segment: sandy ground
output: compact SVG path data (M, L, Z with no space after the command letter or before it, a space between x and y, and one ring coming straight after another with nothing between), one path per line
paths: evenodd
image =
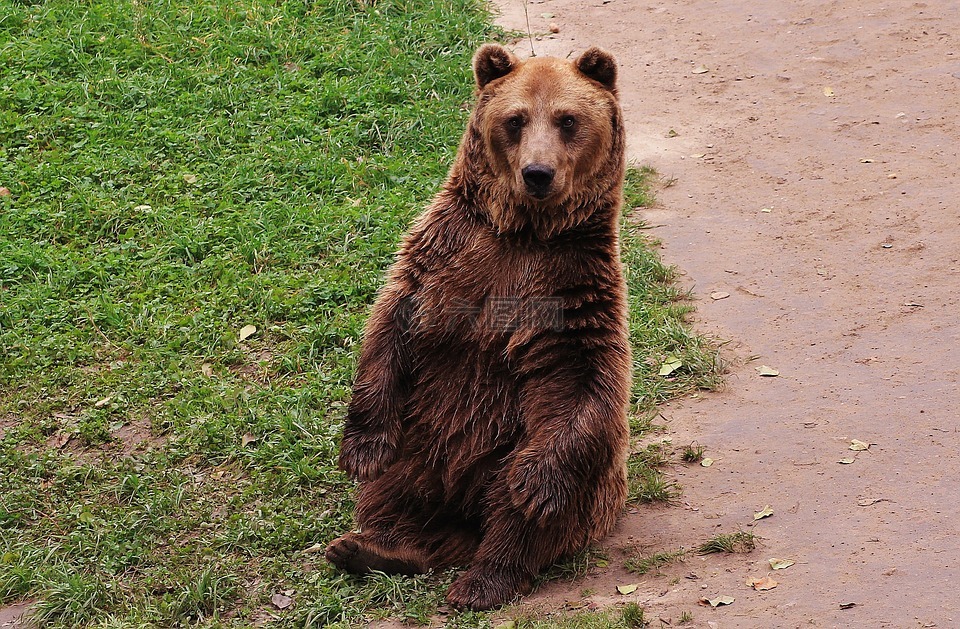
M700 442L716 462L711 468L678 466L670 471L685 488L681 506L640 508L609 541L611 569L573 584L551 583L527 603L553 610L561 601L589 599L601 605L632 600L675 626L683 610L694 614L693 627L960 627L960 549L956 532L960 516L960 390L960 159L960 2L786 0L781 2L730 0L633 1L627 0L529 0L528 11L537 54L567 57L595 44L614 52L621 65L621 91L633 159L677 181L659 193L659 207L643 213L669 262L683 270L698 299L697 327L728 342L726 354L738 360L723 391L680 401L663 410L674 444ZM692 557L655 575L637 577L620 570L617 549L669 550L697 545L715 532L755 531L763 545L750 555ZM526 31L521 0L501 0L503 26ZM767 574L780 583L775 589L758 593L744 583ZM697 605L698 598L731 595L735 603L714 609ZM773 573L768 558L795 559L795 566ZM777 368L780 377L761 378L755 368L762 364ZM637 592L620 597L613 587L638 582ZM754 523L753 514L769 504L775 515ZM852 438L871 444L863 453L848 450ZM527 57L531 43L522 39L513 48ZM730 293L726 299L712 300L711 292ZM560 33L546 36L550 22Z

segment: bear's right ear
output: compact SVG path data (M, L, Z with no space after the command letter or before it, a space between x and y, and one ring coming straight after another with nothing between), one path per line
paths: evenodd
M473 68L478 89L483 89L489 82L509 74L520 60L501 45L488 43L480 47L475 54L473 60Z

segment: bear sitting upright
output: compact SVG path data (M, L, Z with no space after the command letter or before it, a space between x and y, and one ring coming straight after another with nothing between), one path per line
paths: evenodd
M486 44L473 57L478 99L446 183L406 237L368 323L342 442L340 466L360 483L356 515L359 531L344 534L329 545L325 557L340 569L355 573L378 571L407 574L470 564L449 589L446 599L456 607L480 610L500 605L530 591L540 570L610 532L625 502L628 425L626 417L631 369L625 288L620 259L618 231L624 173L624 130L616 89L616 64L610 54L592 47L573 62L550 58L520 60L500 45Z

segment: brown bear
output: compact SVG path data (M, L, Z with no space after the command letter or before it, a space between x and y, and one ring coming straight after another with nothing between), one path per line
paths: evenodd
M406 574L470 564L449 589L446 600L458 608L487 609L529 592L538 573L560 558L581 549L612 530L625 501L628 424L626 418L631 369L625 290L619 251L618 228L624 172L624 129L616 89L616 64L611 55L594 47L572 62L550 58L520 60L500 45L486 44L474 55L477 101L446 183L408 234L375 305L367 327L342 441L340 467L360 482L356 514L359 530L337 538L327 547L326 558L342 570L360 574L375 570Z

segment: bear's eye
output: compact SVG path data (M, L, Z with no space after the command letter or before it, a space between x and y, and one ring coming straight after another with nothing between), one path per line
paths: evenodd
M522 126L522 118L519 116L511 116L507 121L507 126L512 130L519 130Z
M571 129L576 125L576 120L574 116L570 115L566 115L561 118L560 122L560 126L565 129Z

